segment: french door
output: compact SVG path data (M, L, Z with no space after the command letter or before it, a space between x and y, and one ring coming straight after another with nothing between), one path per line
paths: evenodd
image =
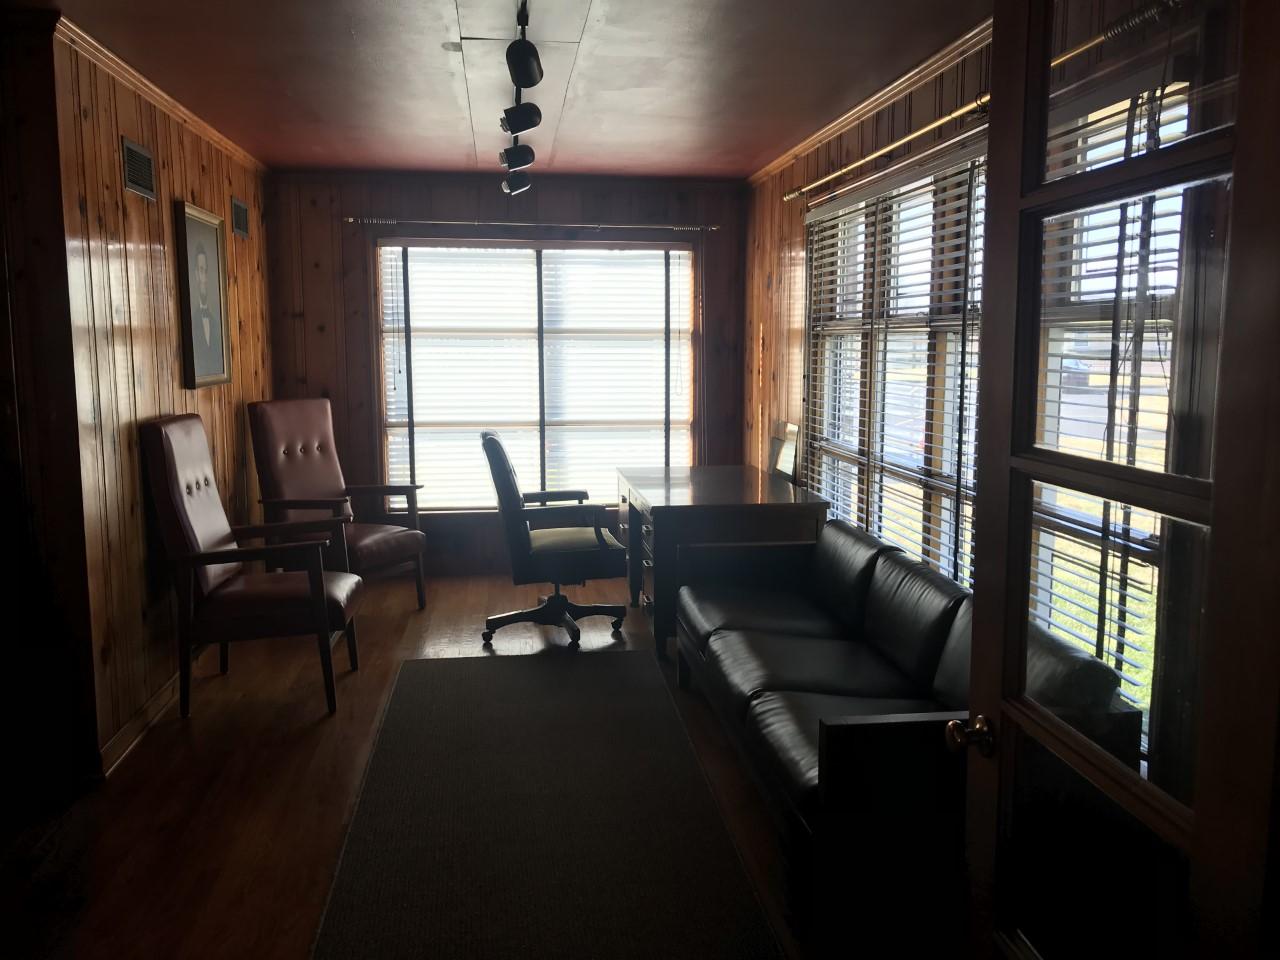
M1275 544L1280 541L1280 260L1277 167L1280 78L1272 48L1280 30L1280 3L1224 0L997 0L994 12L976 521L974 642L970 722L954 739L969 746L967 836L978 953L1022 957L1157 957L1253 955L1275 941L1269 913L1276 877L1271 863L1280 673ZM1046 632L1077 647L1057 701L1040 700Z

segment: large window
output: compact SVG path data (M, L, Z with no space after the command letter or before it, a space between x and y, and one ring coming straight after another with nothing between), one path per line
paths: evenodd
M813 222L809 234L809 361L804 475L807 485L832 502L832 515L850 520L965 583L971 578L973 475L984 184L984 163L976 159L957 163L899 187L854 202Z
M691 255L687 250L524 247L490 248L386 245L380 248L386 455L388 482L421 482L420 504L429 510L494 506L493 488L478 436L481 429L497 428L526 489L585 489L600 501L615 498L617 466L687 468L691 459Z

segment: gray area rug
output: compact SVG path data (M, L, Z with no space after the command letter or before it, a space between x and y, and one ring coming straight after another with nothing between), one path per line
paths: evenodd
M729 836L653 656L644 651L406 661L402 666L374 750L313 954L318 958L673 958L779 958L780 950Z

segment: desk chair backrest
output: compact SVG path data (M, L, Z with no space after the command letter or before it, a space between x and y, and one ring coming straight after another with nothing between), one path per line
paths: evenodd
M171 560L199 552L232 549L237 546L217 488L207 437L200 417L192 413L148 421L140 426L140 442L162 536ZM202 596L238 574L242 563L196 567L196 585Z
M338 498L346 495L346 484L336 449L330 403L327 398L251 402L247 407L256 463L264 500ZM272 516L271 520L302 520L328 516L330 512L322 510L287 510Z
M532 552L528 524L524 516L524 502L516 472L497 433L487 429L481 435L483 448L488 462L498 502L499 511L511 560L513 576L517 578L528 562Z

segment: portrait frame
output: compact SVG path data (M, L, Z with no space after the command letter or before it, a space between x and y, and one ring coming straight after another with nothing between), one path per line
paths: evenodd
M232 382L230 335L228 321L225 219L188 202L177 200L175 204L176 262L178 274L183 386L187 390ZM198 265L203 255L204 266Z

